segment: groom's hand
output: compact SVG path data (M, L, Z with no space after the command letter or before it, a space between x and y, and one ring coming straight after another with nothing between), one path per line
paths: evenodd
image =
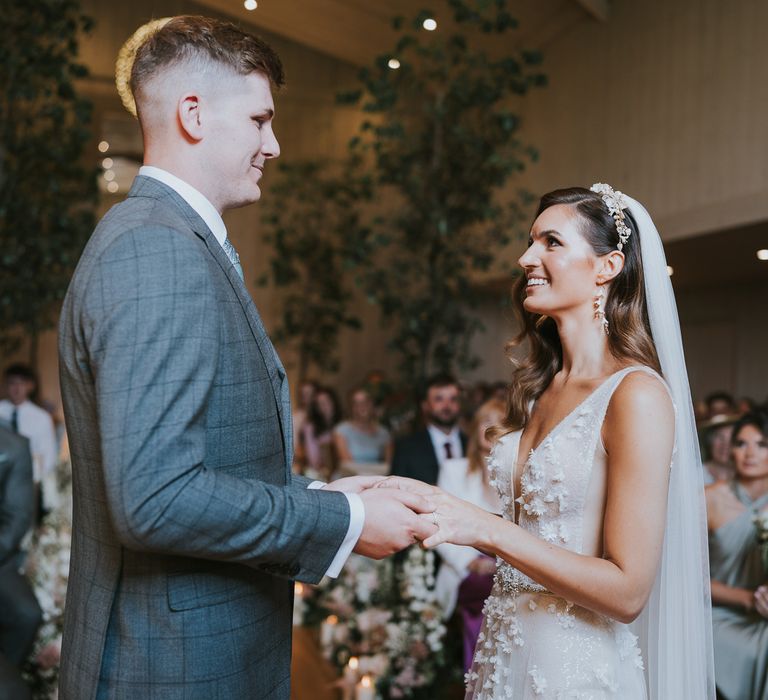
M339 491L349 493L360 493L367 489L374 488L377 484L386 479L386 477L380 476L353 476L339 479L335 481L325 484L321 488L326 491Z
M437 527L426 519L417 515L434 512L434 506L428 499L420 495L394 489L368 489L360 493L365 509L365 520L363 530L354 551L359 554L375 559L380 559L393 554L436 533Z

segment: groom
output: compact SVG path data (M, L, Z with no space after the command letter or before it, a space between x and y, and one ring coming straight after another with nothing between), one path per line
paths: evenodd
M139 48L130 79L145 143L145 162L126 200L108 212L90 239L68 290L60 323L60 371L74 475L73 543L61 667L61 700L108 698L179 699L243 698L288 700L293 579L317 583L325 574L337 575L351 550L379 559L432 534L435 528L415 514L431 510L423 497L391 489L366 489L373 481L355 477L325 486L291 475L292 443L288 386L285 375L242 278L242 270L220 214L256 201L265 162L279 155L271 90L284 82L280 60L267 44L225 23L200 17L175 17Z

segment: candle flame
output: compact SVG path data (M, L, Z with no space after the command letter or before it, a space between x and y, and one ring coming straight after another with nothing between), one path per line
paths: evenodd
M295 594L299 596L303 595L304 588L302 583L298 582L295 585Z
M349 663L349 667L354 670L357 670L359 665L359 660L358 658L354 656L350 658Z
M326 618L326 622L331 625L334 625L338 623L338 617L335 615L330 615Z
M366 675L362 677L361 683L364 688L368 688L372 687L372 681L370 676Z

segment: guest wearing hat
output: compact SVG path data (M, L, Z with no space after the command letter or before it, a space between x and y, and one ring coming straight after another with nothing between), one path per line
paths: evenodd
M731 440L733 432L733 427L739 417L734 414L719 414L712 417L701 425L699 431L702 453L704 460L704 479L706 485L721 481L730 481L734 474L734 467L731 455Z

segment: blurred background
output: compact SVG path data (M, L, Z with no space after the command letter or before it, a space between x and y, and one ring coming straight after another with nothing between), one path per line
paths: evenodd
M517 199L520 188L536 196L557 187L608 182L644 203L654 217L665 243L685 338L691 385L696 398L718 389L763 400L768 393L764 356L767 337L768 262L757 257L768 245L768 133L763 115L768 104L768 50L761 34L768 21L768 7L763 1L664 0L515 0L508 5L519 27L487 40L488 51L496 58L522 50L540 52L545 84L509 98L510 110L519 121L513 137L538 151L538 159L505 179L497 201ZM74 80L76 91L94 105L82 161L100 170L97 217L124 196L141 161L142 143L136 120L123 108L115 86L115 61L120 47L139 26L154 18L184 13L209 14L234 20L272 42L285 63L288 85L277 97L276 131L282 146L282 164L315 161L326 169L348 158L348 145L367 117L360 104L339 104L337 94L361 88L358 72L393 51L399 35L390 21L397 14L412 20L420 6L408 0L378 3L367 0L261 0L252 11L236 0L102 2L83 0L79 9L94 21L89 33L79 33L76 60L88 69L88 76ZM510 241L487 249L495 262L490 270L468 271L471 283L482 293L473 312L485 327L472 338L472 351L482 362L461 375L469 380L497 380L508 376L503 344L515 332L503 301L509 289L509 272L523 248L531 208L509 232ZM338 371L309 366L312 377L331 380L344 392L373 368L395 374L400 358L387 344L398 329L381 321L381 304L369 303L350 269L346 313L359 319L360 330L341 325L335 343ZM269 164L263 203L227 214L226 223L241 256L251 290L270 331L283 327L282 308L291 285L256 284L269 270L275 247L263 238L276 228L262 221L271 197L269 188L281 180L275 163ZM54 331L41 328L33 361L39 371L42 394L56 409L60 408ZM438 25L432 34L451 31L449 3L433 2L430 10ZM295 381L299 367L295 341L277 345ZM34 173L34 185L42 195L54 184L47 171ZM22 333L22 343L6 361L29 358L28 338ZM37 234L3 227L2 236L20 241ZM4 285L13 285L18 265L4 268ZM395 192L377 193L378 203Z

